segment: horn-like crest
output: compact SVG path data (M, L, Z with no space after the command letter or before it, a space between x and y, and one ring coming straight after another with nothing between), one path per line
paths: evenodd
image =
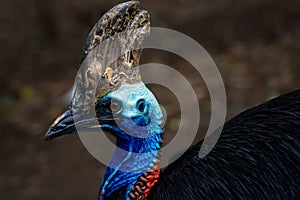
M95 25L89 34L80 61L81 66L76 79L75 87L75 91L72 102L72 106L81 107L81 109L89 107L95 100L95 98L99 98L119 88L121 84L133 84L141 82L141 79L139 69L139 60L144 42L150 31L150 18L147 11L138 9L139 1L130 1L117 5L103 15Z

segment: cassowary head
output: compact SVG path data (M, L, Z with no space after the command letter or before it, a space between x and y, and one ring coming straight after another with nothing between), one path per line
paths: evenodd
M148 11L137 9L138 2L130 1L116 6L102 16L93 28L87 39L81 59L81 67L76 78L74 94L71 105L68 110L56 119L46 134L46 141L62 135L80 132L94 131L100 129L108 131L117 137L117 147L111 158L103 178L98 199L106 199L118 191L122 190L125 199L145 198L158 177L158 153L162 141L161 137L163 122L163 114L156 99L141 80L138 64L142 45L150 30L150 24Z

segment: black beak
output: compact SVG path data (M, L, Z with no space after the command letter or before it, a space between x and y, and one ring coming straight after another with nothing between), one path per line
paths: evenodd
M75 123L73 118L72 109L70 108L66 111L55 120L49 129L45 136L45 140L48 141L53 139L54 138L67 134L77 133L76 126L75 128Z

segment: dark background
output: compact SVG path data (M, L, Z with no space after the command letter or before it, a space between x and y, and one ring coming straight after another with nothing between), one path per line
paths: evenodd
M79 59L85 39L91 28L101 15L119 1L97 0L13 0L5 1L1 0L1 31L0 40L1 44L0 93L1 130L0 139L0 199L47 200L96 199L98 189L104 166L92 157L83 146L77 136L66 136L50 142L43 141L44 134L52 122L66 107L60 99L72 86L78 67ZM247 1L220 0L146 0L140 5L151 13L152 25L170 28L183 32L199 42L206 49L218 66L225 82L228 101L228 119L243 110L285 92L299 88L300 62L300 1L258 0ZM170 54L147 51L143 54L143 62L154 61L164 63L179 69L185 68L185 62ZM205 131L209 115L209 97L199 78L199 82L195 84L201 106L201 120L200 133ZM168 118L167 130L174 131L178 124L177 101L158 91L157 95L171 113ZM193 80L193 73L186 73Z

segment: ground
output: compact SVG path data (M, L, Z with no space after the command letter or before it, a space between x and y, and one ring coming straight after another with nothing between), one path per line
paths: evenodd
M48 143L43 140L44 135L52 122L66 107L61 98L72 86L78 67L79 58L86 36L100 15L118 1L90 0L85 2L77 0L26 0L1 1L1 33L0 38L2 46L0 76L1 85L0 98L1 123L0 156L0 195L2 199L45 200L55 199L60 200L95 199L104 167L88 153L77 136L67 136ZM172 28L188 35L200 43L211 56L219 68L225 83L228 101L228 119L245 109L285 92L299 88L300 62L299 58L300 52L300 2L294 1L265 0L261 1L255 0L250 2L214 0L176 0L170 1L144 0L141 5L151 13L153 26ZM183 70L197 91L201 109L200 134L206 131L208 121L210 100L203 81L191 71ZM153 61L166 64L182 71L188 64L184 60L165 52L157 52L145 51L142 58L143 63ZM175 132L178 125L179 110L177 102L161 91L156 91L159 100L164 103L169 112L167 126L169 133Z

